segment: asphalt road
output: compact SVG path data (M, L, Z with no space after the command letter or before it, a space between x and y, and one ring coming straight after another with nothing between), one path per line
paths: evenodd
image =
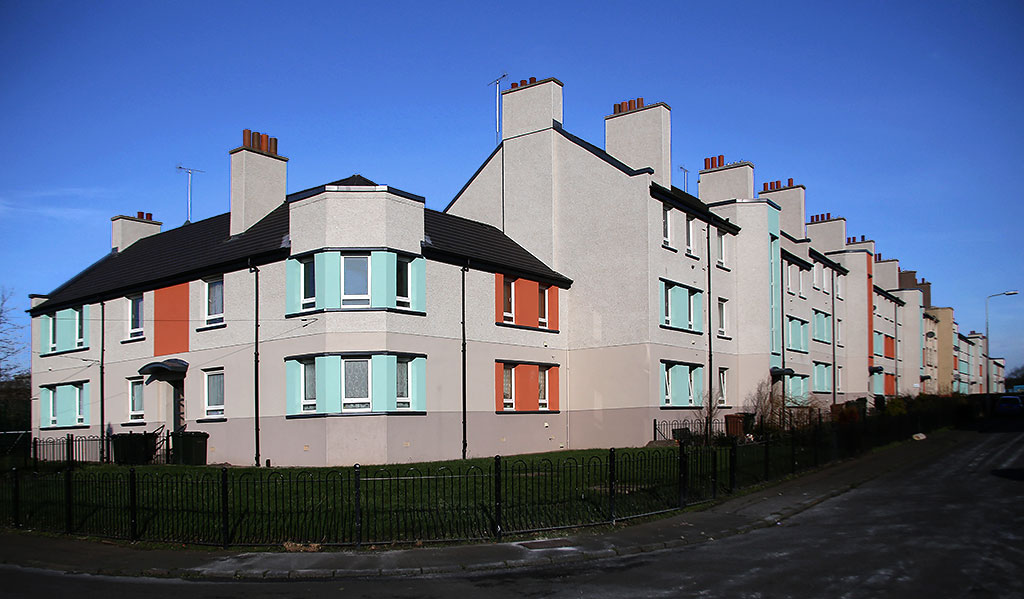
M149 599L234 597L283 599L294 597L504 598L509 597L830 597L1024 598L1024 432L991 432L974 434L952 452L914 468L886 475L787 519L776 526L701 544L646 554L575 564L555 569L514 570L474 575L451 575L414 578L355 579L329 582L257 583L193 582L170 579L137 579L65 574L7 566L0 567L0 597L58 597L74 595L78 599L145 596Z

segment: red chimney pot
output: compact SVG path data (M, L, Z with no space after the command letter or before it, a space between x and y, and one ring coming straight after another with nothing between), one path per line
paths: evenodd
M261 134L260 139L260 150L267 152L269 148L269 134Z
M763 191L768 191L769 189L769 184L768 182L764 182L763 185Z
M520 81L520 86L526 86L528 83L529 82L525 79L521 80Z
M718 163L719 167L724 166L724 155L719 155L718 158Z
M865 235L861 235L861 240L862 242L865 241Z
M148 221L152 221L152 213L146 213L145 215L145 219Z
M789 178L788 181L788 186L791 187L794 185L794 181L793 178Z
M825 218L827 220L831 220L831 213L826 213Z
M511 89L515 89L518 87L518 83L516 82L512 82L511 85Z
M710 166L711 162L710 158L706 157L705 156L704 163L704 169L707 170L711 168Z
M251 130L247 129L243 129L243 147L249 147L251 144Z
M532 84L536 83L536 77L530 77L529 79L529 83Z
M628 110L632 111L636 109L636 104L635 100L629 100L628 103Z
M139 219L143 219L144 217L144 212L140 211L138 211L137 214L137 218Z
M620 112L624 112L628 110L628 104L626 101L622 101L621 103L620 101Z
M643 108L644 106L644 98L642 97L638 97L637 100L637 108Z
M278 141L276 137L271 137L269 140L269 152L272 154L277 155L278 149Z

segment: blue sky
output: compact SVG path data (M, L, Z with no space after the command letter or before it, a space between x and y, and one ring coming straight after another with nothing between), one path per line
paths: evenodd
M239 145L243 127L278 136L280 154L289 157L288 191L296 191L355 173L427 197L427 206L442 209L494 147L494 89L486 84L506 70L513 79L555 77L564 82L564 127L575 134L603 146L603 119L615 102L638 96L673 107L673 162L696 171L709 154L753 161L759 182L792 177L807 187L807 212L846 216L849 234L876 239L878 251L933 282L933 303L954 306L962 331L984 330L984 296L1024 286L1019 229L1024 213L1019 177L1024 151L1023 5L1019 2L839 3L686 2L600 3L426 3L254 2L92 3L0 1L0 132L0 284L14 291L21 321L29 293L47 293L109 251L110 216L146 211L170 229L186 220L186 177L174 168L179 164L207 171L193 179L193 221L228 210L228 151ZM1024 299L999 297L991 302L992 353L1024 365Z

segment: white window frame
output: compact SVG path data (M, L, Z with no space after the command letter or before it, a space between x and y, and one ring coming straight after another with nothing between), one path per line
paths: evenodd
M726 233L722 229L717 229L717 239L718 253L717 264L721 266L725 266L727 262L726 237Z
M548 315L549 304L548 299L549 286L540 285L538 288L538 326L541 328L548 328L548 324L549 320Z
M510 323L514 323L515 307L515 285L516 279L507 276L503 276L502 294L503 322ZM509 310L504 310L507 303ZM508 300L506 303L506 296Z
M85 331L87 324L84 318L84 307L75 308L75 319L76 341L76 348L80 348L85 346Z
M836 366L836 378L835 385L837 393L842 391L842 376L843 366Z
M412 358L406 357L398 357L396 368L396 410L412 410L412 404L413 374L414 369L411 366L412 362ZM401 395L398 385L398 373L404 368L406 375L406 383L405 396Z
M366 357L350 358L342 360L341 381L342 413L372 412L373 404L372 397L373 393L372 376L372 359L367 355ZM357 362L365 362L366 366L366 397L349 397L346 382L346 374L350 364L353 364ZM355 404L363 404L367 405L363 407L347 407Z
M204 280L204 300L203 304L204 316L204 321L206 325L220 324L224 322L225 296L225 292L223 276L213 277ZM220 283L221 297L220 313L210 313L210 298L211 288L215 283Z
M300 389L300 412L305 413L311 413L316 412L317 408L316 383L316 366L315 359L299 360L301 370ZM308 395L307 388L309 373L312 369L313 385L313 394L311 399Z
M662 367L665 384L664 405L671 405L672 392L671 387L672 387L671 378L671 365L663 362Z
M129 401L128 410L128 421L145 421L144 377L131 377L127 379L128 387L128 397ZM140 409L135 410L136 398L135 391L138 384L138 396Z
M57 397L57 390L55 386L53 387L46 387L50 393L50 426L56 426L58 422L57 411L58 406Z
M341 305L343 308L348 307L370 307L370 299L372 276L371 272L372 268L371 260L369 254L349 254L341 256L341 271L340 275L341 283ZM346 278L345 274L346 270L345 265L349 259L361 259L365 260L366 266L366 294L346 294Z
M300 310L307 310L316 308L316 293L315 289L316 279L316 262L314 256L309 256L298 260L299 266L299 288ZM313 272L313 288L311 297L306 295L307 279L307 267Z
M145 333L144 328L144 309L145 303L143 294L140 294L126 297L128 301L128 322L129 324L128 339L144 337ZM136 302L138 302L138 326L136 327L135 317L136 313Z
M551 367L547 366L538 366L538 410L549 410L549 380L548 375Z
M214 417L224 417L226 413L226 395L225 372L223 367L217 367L203 370L204 376L204 413L207 418ZM221 395L222 404L218 405L210 405L210 378L220 375Z
M57 342L58 326L56 313L50 315L50 328L49 351L54 353L58 348Z
M664 325L671 325L671 312L672 314L671 305L671 289L675 286L665 282L663 296L661 300L664 306Z
M503 363L503 405L502 407L503 411L515 411L515 365L507 363ZM508 376L508 393L505 392L505 377Z
M728 318L728 299L719 297L717 301L718 321L718 335L723 336L727 336L728 332L728 328L727 324Z
M409 257L398 256L396 264L396 306L402 308L411 308L412 287L411 276L411 265L412 261ZM399 295L398 275L403 272L405 273L406 289L406 295Z
M663 204L662 219L663 245L671 247L671 207L667 204Z
M727 397L727 392L728 368L724 368L720 367L718 380L720 393L717 402L720 406L728 405Z
M77 383L72 385L75 391L76 419L76 424L85 424L83 405L83 402L88 401L88 397L84 397L83 391L84 391L82 383Z
M694 253L695 244L694 223L695 219L693 216L687 215L686 224L686 253L693 255Z

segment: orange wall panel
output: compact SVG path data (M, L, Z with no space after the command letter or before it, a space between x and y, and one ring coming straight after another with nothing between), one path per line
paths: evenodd
M503 322L503 275L499 273L495 273L495 322Z
M500 362L495 362L495 410L499 412L503 410L503 376L504 364ZM501 275L496 275L500 278Z
M548 371L548 404L549 410L554 411L559 410L559 367L551 367Z
M537 365L519 364L514 368L515 392L514 392L516 411L537 411L539 408L538 392L539 393L538 383L539 369Z
M895 358L895 338L887 335L885 337L884 355L888 358Z
M890 374L886 374L884 384L885 382L885 395L896 395L895 384L895 379L894 375Z
M154 356L189 352L189 283L183 283L175 286L158 289L154 292Z
M517 279L514 284L514 300L515 324L523 326L534 327L538 327L539 301L539 285L536 281L532 281L524 279Z
M559 288L553 285L548 288L548 328L554 330L558 330L559 326L558 312L559 310Z

